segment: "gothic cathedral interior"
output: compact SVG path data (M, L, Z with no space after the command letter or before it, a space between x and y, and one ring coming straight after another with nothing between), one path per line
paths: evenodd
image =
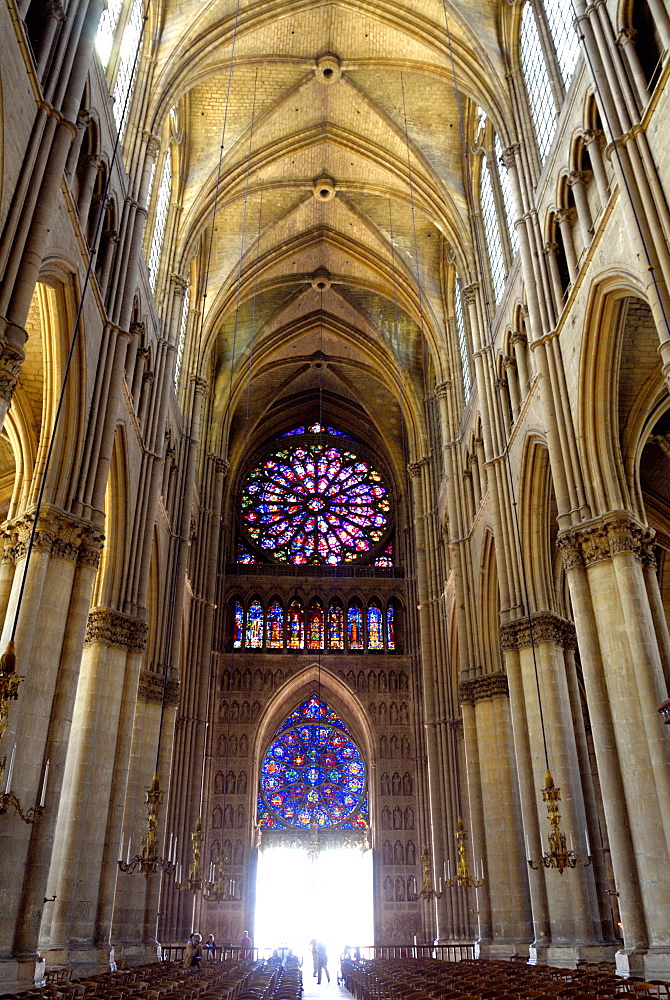
M233 945L257 925L257 899L272 852L346 850L370 864L370 938L351 945L460 945L476 957L569 967L602 960L624 975L670 979L670 147L670 8L667 0L7 0L0 5L0 654L0 992L32 985L38 968L67 967L77 976L147 962L199 929Z

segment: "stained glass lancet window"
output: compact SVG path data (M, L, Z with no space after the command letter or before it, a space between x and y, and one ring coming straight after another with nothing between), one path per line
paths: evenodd
M502 194L506 220L512 252L514 255L518 249L518 234L514 225L515 215L514 199L511 184L508 173L502 162L502 148L499 137L496 132L494 140L494 149L498 165L498 175Z
M287 645L289 649L304 649L304 617L303 606L299 600L295 599L289 605L287 617Z
M137 51L142 35L142 0L133 0L129 16L122 37L119 50L119 64L113 94L113 112L119 135L123 135L128 116L130 101L139 63L139 59Z
M361 754L344 723L318 696L312 696L284 721L262 760L258 804L258 823L265 829L294 827L308 829L313 822L320 828L337 827L365 827L367 823L366 769Z
M367 631L368 649L373 650L383 650L384 646L383 627L383 620L381 608L376 602L371 602L367 610Z
M327 626L328 630L328 647L331 649L344 649L344 614L343 609L338 603L331 603L328 612Z
M391 601L388 606L386 612L386 635L387 649L391 651L395 650L395 610L394 605Z
M464 395L466 402L468 401L472 390L472 382L468 346L464 322L463 309L462 290L460 280L456 276L454 287L454 307L458 341L459 354L461 363L461 367Z
M348 608L347 619L347 631L348 645L350 649L364 649L363 632L363 613L361 608L357 604L353 604Z
M390 507L389 494L379 472L353 452L328 439L334 429L327 427L322 441L287 442L252 470L244 486L241 505L243 524L252 548L256 546L281 563L336 565L357 560L374 551L388 531Z
M504 290L506 275L505 264L496 210L490 166L487 157L483 157L482 161L480 187L480 198L482 218L485 234L495 301L499 301Z
M268 648L277 649L283 648L283 607L278 601L274 601L269 607L267 616L266 641Z
M323 606L318 599L311 602L307 612L307 625L306 629L307 649L318 650L323 649L324 643L324 619Z
M544 0L543 4L554 45L564 85L567 91L579 54L579 36L573 25L574 13L571 0Z
M234 648L241 648L243 644L243 630L244 612L242 604L237 600L234 605L234 629L233 644Z
M170 201L172 176L171 165L171 154L169 146L165 158L158 192L153 233L147 261L149 269L149 277L151 288L155 290L164 238Z
M245 644L247 648L261 648L263 644L263 609L261 604L257 599L250 604L247 614L246 635L246 640Z

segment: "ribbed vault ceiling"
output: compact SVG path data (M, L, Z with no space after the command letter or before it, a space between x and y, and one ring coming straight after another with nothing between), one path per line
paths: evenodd
M504 69L498 47L498 0L446 5L440 0L329 0L263 0L259 2L167 0L154 80L155 127L158 132L169 108L176 107L180 135L181 193L176 260L185 273L193 255L207 246L214 218L205 328L215 385L215 409L223 426L257 428L282 397L311 399L310 387L357 399L377 428L397 407L402 383L404 406L420 411L427 349L437 378L447 377L445 348L444 259L451 246L467 257L469 245L461 134L453 74L455 70L464 100L471 97L503 122ZM309 360L316 350L324 354L326 365L315 369ZM224 150L219 174L219 155L225 118ZM450 52L445 19L453 39Z

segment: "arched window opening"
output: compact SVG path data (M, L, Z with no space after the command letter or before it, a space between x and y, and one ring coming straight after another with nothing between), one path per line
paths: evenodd
M153 232L148 257L149 278L151 289L155 291L165 233L171 193L172 175L170 147L169 146L165 156L157 198Z
M115 33L120 17L123 4L123 0L108 0L107 6L101 16L95 42L95 46L102 65L105 70L108 66L113 47Z
M174 381L175 391L178 390L183 360L186 332L190 303L190 277L185 288L182 306L177 345L174 375Z
M462 298L462 290L459 278L456 276L454 284L454 313L456 322L456 326L464 396L466 402L469 400L472 389L472 384L468 345L464 321Z
M572 5L572 0L543 0L547 21L554 45L564 87L567 92L573 74L579 53L579 40L577 32L573 26L574 16Z
M293 599L289 606L287 618L287 647L290 649L304 649L304 619L303 604L297 599Z
M383 617L381 608L376 601L371 601L367 610L367 647L371 650L384 650L384 638Z
M655 21L648 4L647 0L634 0L632 7L632 27L635 34L635 50L649 93L653 92L659 78L662 67L663 47L660 35Z
M548 72L537 26L533 7L527 1L522 12L520 42L520 54L523 73L540 159L544 161L554 136L557 122L556 110L553 98Z
M247 612L246 633L246 639L245 644L247 648L255 649L263 647L263 609L259 600L254 600L249 607Z
M363 615L361 607L354 603L348 607L347 624L347 636L349 649L354 650L362 650L364 647L363 624Z
M139 64L137 53L142 34L142 0L133 0L132 6L128 20L124 30L119 50L119 64L113 94L113 111L118 133L122 138L126 126L132 93Z
M307 613L307 649L320 650L324 648L324 617L323 606L320 600L316 599L310 603Z
M234 606L234 618L233 641L233 648L241 648L243 644L244 609L242 605L239 601L235 601Z
M344 614L343 609L339 604L332 602L329 607L328 612L328 648L336 650L340 650L344 649Z
M506 275L506 271L502 244L498 222L490 166L487 158L482 156L480 187L480 201L482 218L486 239L492 285L495 301L499 303L504 290Z
M282 604L278 601L273 601L269 608L267 616L266 639L266 644L269 649L282 649L284 644L283 626L284 614Z
M366 768L361 754L341 718L315 694L300 705L280 726L261 763L257 820L260 827L266 829L309 828L314 823L320 828L336 827L342 829L365 828L368 824L368 805L366 791Z

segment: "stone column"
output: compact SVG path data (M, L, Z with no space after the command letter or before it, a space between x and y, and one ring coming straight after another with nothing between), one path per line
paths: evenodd
M590 245L593 233L593 223L586 193L586 183L589 175L584 171L572 171L568 176L568 184L572 189L579 223L582 234L582 238L585 249Z
M127 761L118 761L116 751L119 740L125 683L118 683L128 669L128 651L141 652L146 642L147 624L107 608L96 608L89 615L83 656L66 765L56 839L59 860L57 877L52 886L56 899L53 910L48 956L49 964L66 964L79 968L83 976L109 964L109 946L96 949L95 928L101 883L103 853L105 849L115 764L127 771ZM139 665L136 661L131 667L136 687Z
M626 512L611 512L558 536L568 575L584 668L584 675L597 757L624 934L624 949L616 956L620 967L652 978L670 971L670 915L665 907L658 908L659 895L670 891L668 839L668 736L655 710L666 690L642 565L653 534Z
M572 222L574 218L574 213L572 209L564 209L556 212L555 217L560 229L571 283L574 283L578 275L578 266L572 229Z
M604 139L604 133L598 129L588 129L583 132L583 142L588 152L602 206L606 205L610 195L609 182L605 168L602 151L602 143Z
M485 874L488 881L491 938L480 955L484 958L509 958L515 954L527 955L531 936L531 913L525 864L514 747L511 733L507 677L502 671L482 675L459 684L459 701L465 706L473 706L477 738L481 798L482 838L485 845L485 855L476 856L476 838L473 834L470 864L480 866L481 859L485 856ZM477 892L478 901L482 900L482 889Z

